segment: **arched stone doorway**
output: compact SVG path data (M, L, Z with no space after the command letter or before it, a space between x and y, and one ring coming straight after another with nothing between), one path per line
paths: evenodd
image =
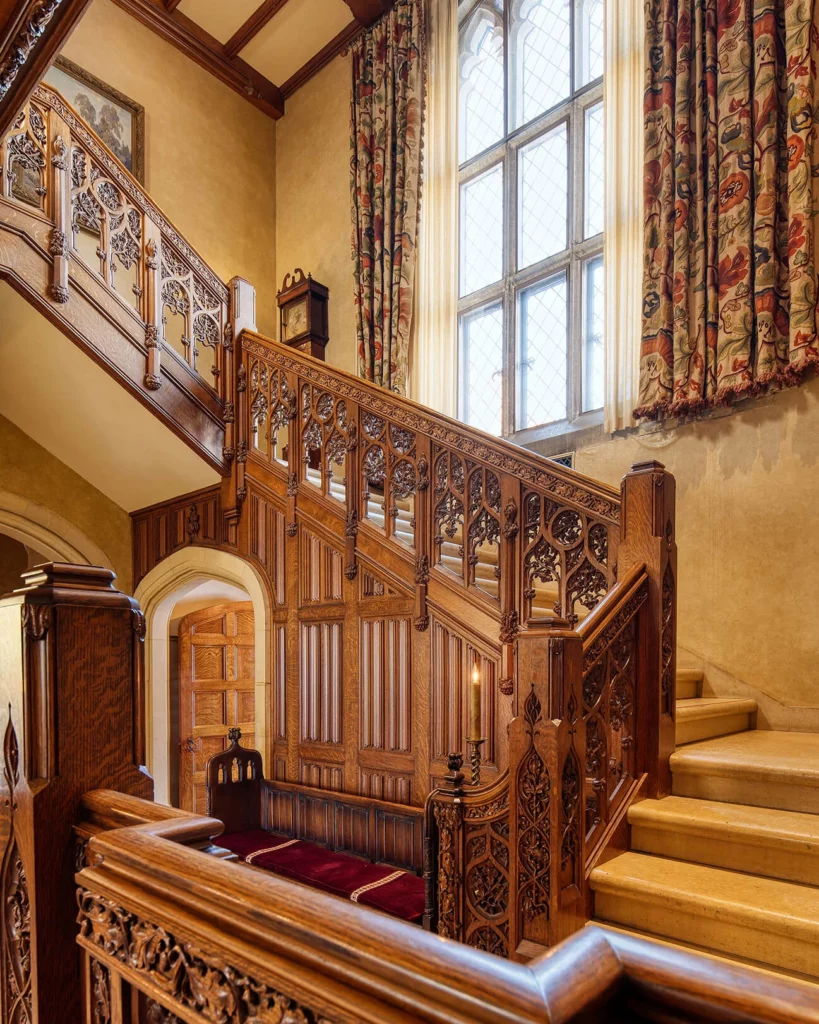
M215 580L240 588L248 594L253 605L255 629L256 717L255 745L262 753L266 766L269 726L270 680L270 624L269 597L261 576L250 563L233 554L211 548L188 546L177 551L162 561L142 579L135 593L146 618L146 717L148 724L147 749L148 768L154 779L156 801L169 803L171 759L176 754L170 750L170 656L169 625L174 608L206 580Z

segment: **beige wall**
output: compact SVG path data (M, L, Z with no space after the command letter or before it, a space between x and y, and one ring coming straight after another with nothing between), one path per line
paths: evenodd
M0 490L36 503L65 520L101 549L110 561L117 575L117 586L128 594L132 591L131 521L128 513L6 419L0 415Z
M147 191L186 238L195 246L225 281L239 274L257 287L258 327L267 334L275 327L275 122L108 0L95 0L64 49L64 55L145 107Z
M350 159L350 56L339 56L287 100L285 117L277 122L276 155L276 265L280 287L285 274L298 266L330 289L329 308L329 343L326 350L327 361L345 370L357 372L351 250Z
M616 484L633 462L656 458L675 475L677 486L677 537L679 556L679 642L688 661L704 664L707 688L724 695L756 691L761 704L761 723L783 728L819 730L819 713L787 712L787 706L819 709L819 618L816 607L819 537L816 525L819 506L819 383L817 379L797 389L748 404L730 416L697 422L659 435L619 438L577 452L576 468L587 475Z

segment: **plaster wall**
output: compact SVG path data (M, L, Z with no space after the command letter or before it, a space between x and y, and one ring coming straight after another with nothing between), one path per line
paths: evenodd
M271 333L275 326L276 267L275 262L275 122L108 0L95 0L62 51L65 56L145 107L145 188L171 221L225 281L236 275L246 278L257 288L257 325L262 333Z
M131 523L129 514L4 417L0 416L0 491L23 498L15 509L24 519L31 519L26 513L26 505L35 504L38 508L38 521L42 522L49 513L51 527L76 547L83 548L82 536L91 540L101 551L117 575L117 587L127 593L132 591ZM79 533L72 535L71 527Z
M732 414L701 421L653 435L619 437L577 451L575 466L580 472L616 485L633 462L656 458L676 477L679 570L678 634L682 663L705 669L705 694L756 696L760 704L759 724L784 729L819 731L819 626L814 599L819 561L819 531L815 527L819 500L819 379L798 388L747 404Z
M328 363L353 373L357 372L351 246L350 161L350 109L351 71L349 55L340 55L287 100L286 116L277 122L276 153L276 266L280 288L285 274L299 267L329 288L329 343L325 351Z

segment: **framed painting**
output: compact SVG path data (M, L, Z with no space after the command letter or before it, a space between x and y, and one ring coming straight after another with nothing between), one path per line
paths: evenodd
M140 183L144 183L144 107L132 100L64 57L58 57L45 76L45 82L58 90Z

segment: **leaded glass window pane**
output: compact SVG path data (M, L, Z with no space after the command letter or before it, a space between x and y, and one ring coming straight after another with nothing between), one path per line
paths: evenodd
M518 189L519 197L518 220L518 267L522 269L565 249L568 243L568 170L567 127L565 123L521 149L518 159Z
M601 408L604 403L604 274L603 257L599 256L587 262L584 268L584 335L583 348L584 352L583 379L583 412Z
M461 369L462 419L470 424L495 435L500 435L502 430L503 332L503 306L500 304L462 318L462 350Z
M501 165L497 165L485 173L463 184L460 190L460 294L464 296L501 279L503 275L503 177Z
M490 2L480 4L467 20L460 33L459 78L459 158L461 163L472 158L503 139L505 131L504 102L503 29L502 8Z
M585 168L584 237L589 238L601 233L604 227L604 137L603 104L601 103L587 109L585 113Z
M518 128L571 95L571 0L516 0L510 32L512 73L514 82L512 124Z
M567 417L567 344L568 340L567 275L563 273L520 293L519 314L520 329L519 346L519 429L550 423Z
M579 0L577 17L578 31L576 64L577 72L577 87L580 88L602 76L604 69L604 0Z

